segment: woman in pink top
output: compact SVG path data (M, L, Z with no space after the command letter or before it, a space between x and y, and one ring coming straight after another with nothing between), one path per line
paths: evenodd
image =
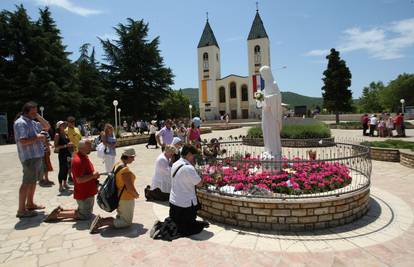
M191 144L195 144L196 147L200 146L200 129L194 126L196 125L192 121L190 129L189 127L188 130L188 142Z

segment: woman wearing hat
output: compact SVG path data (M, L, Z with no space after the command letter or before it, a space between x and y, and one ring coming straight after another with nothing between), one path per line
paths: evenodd
M149 129L149 133L150 135L149 140L146 146L147 150L149 145L150 146L156 146L155 149L158 149L158 146L155 135L157 130L156 123L158 121L152 120Z
M65 131L66 126L67 128L67 123L63 121L58 121L56 125L56 133L54 139L54 148L58 151L59 169L58 179L59 183L59 192L63 192L65 190L70 188L67 183L67 179L69 168L69 161L71 157L71 149L73 149L73 146L68 137Z
M168 201L170 193L171 187L171 165L170 163L172 159L176 152L176 148L172 145L166 145L164 152L159 155L155 163L155 172L152 178L152 182L151 186L147 185L145 189L145 196L148 201L156 200L163 201Z
M100 227L107 226L115 228L123 228L131 226L133 218L134 213L135 201L139 196L134 184L136 178L127 165L132 163L135 159L136 154L134 148L128 147L123 150L120 163L115 164L114 168L118 171L115 178L116 180L116 184L120 201L117 210L117 214L116 218L111 217L103 218L96 216L91 225L90 229L90 233L95 233Z

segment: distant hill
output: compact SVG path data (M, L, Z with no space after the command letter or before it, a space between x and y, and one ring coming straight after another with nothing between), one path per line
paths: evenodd
M199 100L198 92L198 88L183 88L185 89L181 89L182 93L188 97L192 105L198 106Z
M283 103L288 104L289 104L292 109L294 106L305 105L309 108L313 106L319 105L321 108L323 102L322 98L305 96L291 92L282 92L282 99ZM183 88L185 89L181 89L184 95L188 96L190 100L190 102L194 105L198 105L198 88Z
M308 109L309 108L314 107L318 105L322 107L323 100L322 97L312 97L306 96L291 92L282 92L282 102L289 105L292 109L295 105L296 106L306 105Z

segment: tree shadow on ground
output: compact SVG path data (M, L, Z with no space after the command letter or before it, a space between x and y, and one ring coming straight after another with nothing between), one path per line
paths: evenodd
M101 230L100 231L100 235L105 238L110 238L124 236L122 237L135 238L144 234L148 231L142 224L134 223L130 226L130 227L118 229L108 227Z
M38 215L34 217L26 218L22 218L15 224L14 229L17 230L25 230L30 228L39 227L45 217L45 215L44 211L40 211L42 212L38 212Z

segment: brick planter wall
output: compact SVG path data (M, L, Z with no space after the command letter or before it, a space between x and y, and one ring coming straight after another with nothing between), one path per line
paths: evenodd
M370 150L370 155L371 159L376 160L382 161L399 162L400 160L400 153L398 149L392 149L375 147L371 147Z
M202 207L199 211L200 216L213 221L240 227L259 230L299 230L299 231L328 228L346 224L356 220L364 215L369 210L369 188L362 191L346 194L336 197L329 197L310 199L291 199L287 200L277 199L267 199L223 196L217 193L211 193L204 190L198 190L197 194Z
M400 164L401 164L407 167L414 168L414 152L408 149L400 149Z
M281 139L281 143L282 147L326 147L335 145L333 136L332 138L312 139ZM244 145L253 146L259 146L263 147L264 146L264 142L262 138L245 138L243 139L243 143ZM320 140L322 140L322 144L319 144Z

